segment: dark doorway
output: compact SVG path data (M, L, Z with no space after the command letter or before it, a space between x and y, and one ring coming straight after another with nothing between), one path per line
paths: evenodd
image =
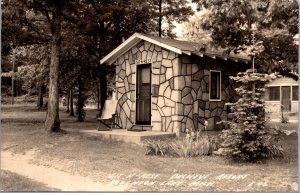
M283 86L281 87L282 89L282 93L281 91L282 95L281 102L283 111L290 112L291 110L291 87L289 86Z
M141 65L137 65L137 78L136 97L136 124L149 125L151 124L151 64L145 64Z

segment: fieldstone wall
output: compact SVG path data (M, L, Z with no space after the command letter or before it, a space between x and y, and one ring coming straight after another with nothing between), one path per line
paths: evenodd
M135 46L120 57L116 62L116 90L118 102L117 112L119 116L119 121L121 126L126 129L144 129L156 131L164 131L179 132L178 127L176 127L176 116L171 116L176 114L176 104L178 104L179 96L179 92L173 88L178 87L178 86L174 81L174 76L178 76L179 62L178 55L174 52L163 49L158 46L142 40L138 45ZM135 112L136 106L135 102L136 92L135 93L136 86L136 65L143 65L134 63L136 60L148 63L151 59L152 75L152 120L152 126L141 126L135 125Z
M222 120L227 120L228 108L224 103L237 101L239 97L234 91L235 83L228 76L235 76L238 72L246 70L248 68L244 64L233 61L220 59L215 59L207 57L201 57L182 55L179 70L180 68L178 79L179 83L178 91L181 96L178 105L178 114L181 120L179 126L183 133L187 128L204 129L204 121L207 120L208 124L207 130L215 130L222 129L223 125L215 124ZM209 96L209 82L210 70L214 70L221 71L221 101L210 101Z
M166 50L158 46L145 41L142 41L125 53L116 61L116 95L119 100L117 110L120 125L125 129L145 129L155 131L164 131L175 132L179 134L183 132L188 128L200 129L204 127L204 121L208 120L208 130L221 129L223 125L216 125L216 122L227 119L227 108L224 103L236 101L239 97L234 94L234 82L228 78L232 75L235 76L237 72L246 70L245 64L232 61L227 61L205 57L201 57L184 55L179 55L171 51ZM135 125L136 107L135 101L136 95L135 91L136 87L136 65L143 65L139 63L151 63L152 73L152 108L151 126L143 126ZM209 80L210 70L217 70L221 71L221 101L209 101ZM136 64L136 60L140 61Z

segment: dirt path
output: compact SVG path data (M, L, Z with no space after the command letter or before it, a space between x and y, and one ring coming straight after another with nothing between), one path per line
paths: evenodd
M35 181L40 182L50 187L58 189L62 191L125 191L129 189L129 187L123 186L115 186L111 184L103 184L99 182L94 182L88 178L77 175L71 175L65 172L59 171L59 170L38 165L30 164L29 161L34 158L34 150L32 150L27 152L23 155L19 154L13 154L8 151L1 151L1 169L10 171L27 177Z

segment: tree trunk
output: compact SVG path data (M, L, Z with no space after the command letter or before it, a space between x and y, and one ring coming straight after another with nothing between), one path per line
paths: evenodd
M82 85L81 76L79 76L78 79L78 95L77 110L78 120L79 122L83 122L85 117L84 112L84 100L82 94Z
M106 48L105 48L101 45L104 40L105 42L105 36L104 38L105 30L105 26L104 21L101 21L100 24L100 31L104 33L100 33L99 40L99 50L98 48L99 52L100 58L103 58L105 51ZM102 72L105 67L101 65L96 67L98 67L99 82L98 93L98 109L101 113L102 102L101 98L102 100L101 93L102 93L101 89L102 85L102 81L101 78L103 73Z
M99 85L97 91L97 97L98 101L97 108L99 111L101 106L100 101L101 98L100 93L100 88L101 90L100 86L100 82L99 80Z
M58 86L59 76L58 78L59 66L59 56L60 50L61 28L61 20L60 16L61 8L62 5L58 4L58 5L53 6L53 13L51 29L52 36L51 47L51 52L50 71L49 98L48 105L47 114L45 122L45 127L46 131L51 132L56 132L61 131L60 127L59 110L59 103Z
M70 89L68 89L67 98L67 108L66 112L69 113L70 111Z
M158 28L159 32L159 37L163 36L162 35L162 0L159 0L159 15L158 24L159 30Z
M254 56L252 56L252 73L254 74L255 73L255 69ZM253 98L255 98L255 84L253 81L252 90L253 93L252 94Z
M73 91L74 90L70 89L70 116L75 116L74 113L73 100Z
M38 101L37 106L38 108L42 108L43 106L43 84L41 83L39 84L38 93Z
M12 83L12 93L11 97L12 95L11 102L13 106L14 104L15 90L15 84L14 80L15 74L14 75L15 71L15 50L13 47L13 54L12 69L12 75L11 79Z
M100 80L100 104L101 106L100 110L100 114L101 114L104 106L105 101L107 98L107 84L106 73L107 75L106 70L106 66L103 65L100 77L99 76Z

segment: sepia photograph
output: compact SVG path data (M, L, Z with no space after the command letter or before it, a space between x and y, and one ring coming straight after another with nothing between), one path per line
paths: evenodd
M11 192L49 191L54 192L69 191L124 192L132 191L167 192L298 192L298 124L299 70L298 66L299 50L299 6L297 0L60 0L1 0L1 64L0 191Z

